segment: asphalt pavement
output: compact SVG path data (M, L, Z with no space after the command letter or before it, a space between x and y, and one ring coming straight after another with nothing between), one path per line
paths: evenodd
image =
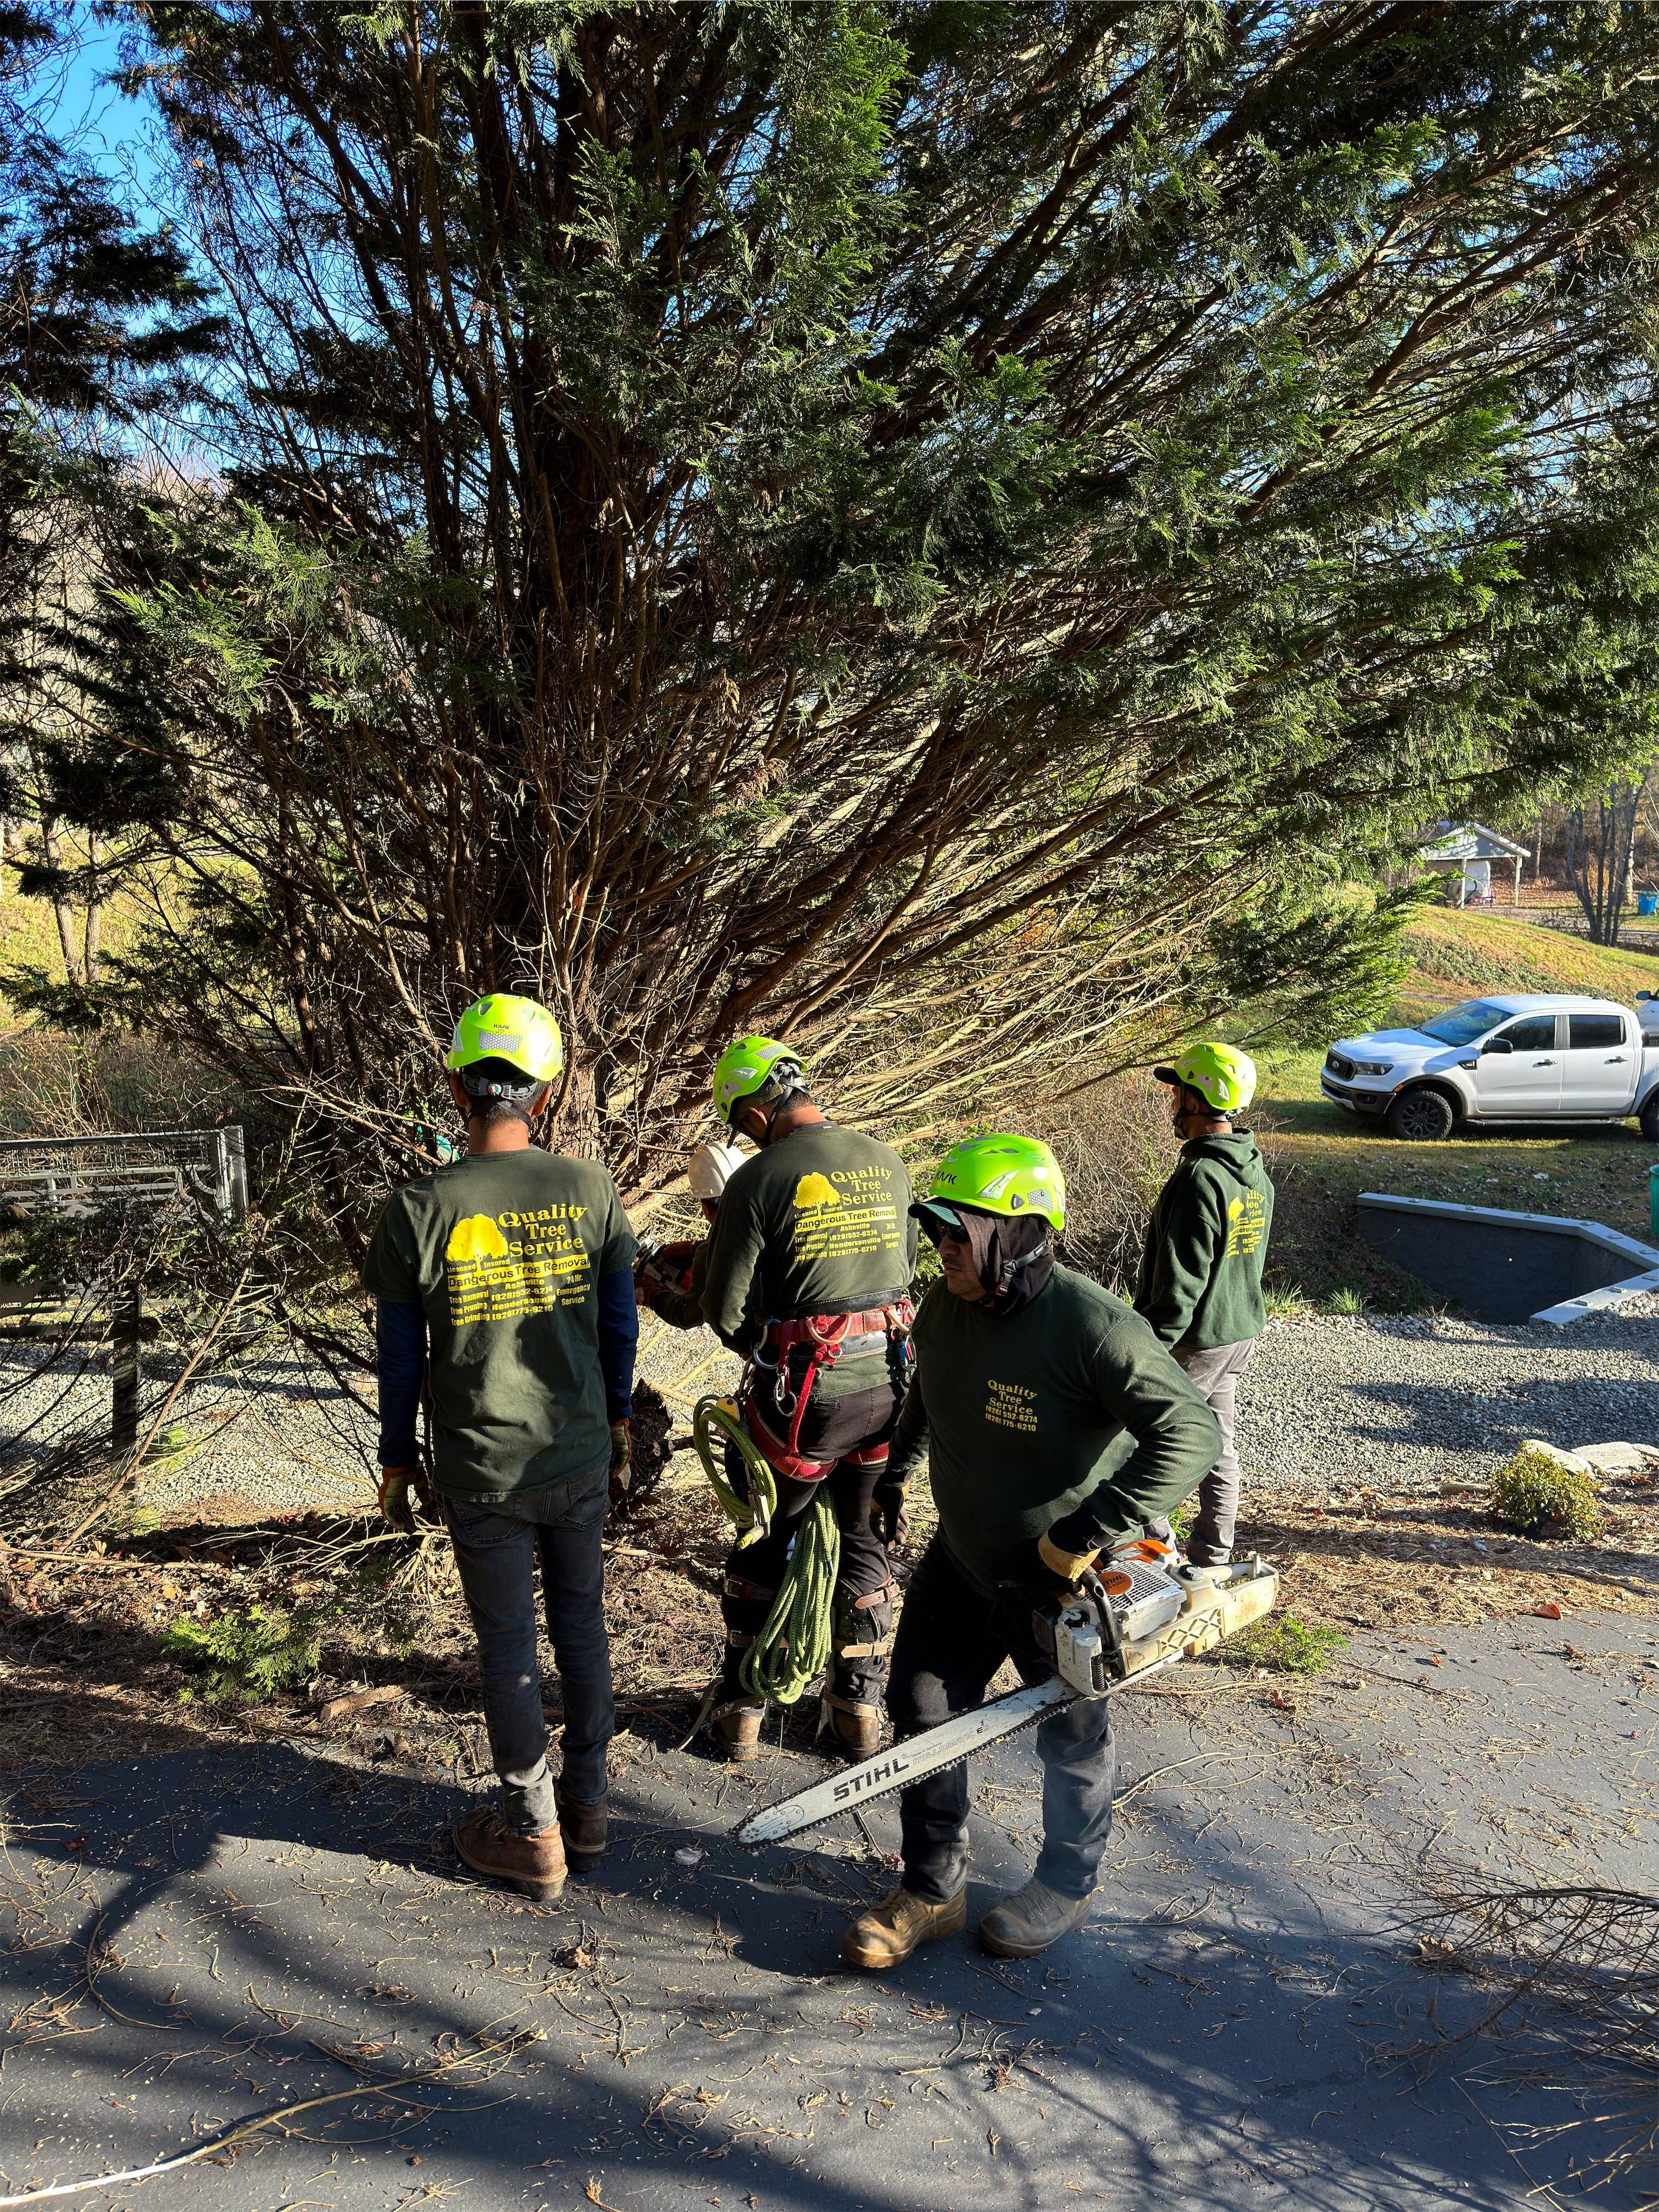
M1407 1925L1425 1866L1455 1858L1492 1876L1654 1884L1659 1643L1650 1620L1520 1619L1408 1640L1359 1636L1331 1674L1299 1686L1195 1665L1121 1700L1121 1814L1091 1926L1044 1958L1010 1965L957 1937L873 1979L841 1966L843 1920L891 1881L892 1805L751 1856L726 1839L743 1812L824 1771L805 1729L750 1773L675 1747L684 1714L635 1714L617 1747L615 1846L597 1875L544 1908L462 1875L445 1839L471 1794L310 1741L203 1743L20 1783L7 1814L0 2164L6 2194L173 2157L241 2121L322 2098L215 2160L82 2199L95 2206L350 2212L434 2203L861 2212L863 2207L1252 2206L1367 2212L1517 2205L1544 2180L1571 2193L1594 2134L1540 2143L1532 2131L1572 2117L1571 2096L1495 2082L1490 2042L1449 2045L1425 2071L1419 2049L1474 2016L1467 1985L1429 1971ZM971 1917L1029 1871L1041 1816L1029 1738L979 1762ZM1593 2200L1613 2212L1639 2198L1623 2189Z

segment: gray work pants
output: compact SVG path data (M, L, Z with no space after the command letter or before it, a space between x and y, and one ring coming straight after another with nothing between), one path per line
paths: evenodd
M604 1614L602 1534L608 1506L608 1464L604 1462L585 1477L502 1499L494 1507L450 1498L445 1504L459 1577L478 1641L486 1728L500 1784L500 1807L507 1825L515 1834L538 1834L556 1820L555 1786L548 1767L534 1587L534 1569L540 1565L544 1612L558 1669L565 1714L561 1785L568 1801L591 1804L606 1795L606 1746L615 1729L609 1651Z
M1171 1353L1213 1414L1221 1431L1221 1453L1197 1491L1198 1510L1184 1547L1187 1556L1196 1565L1221 1565L1230 1560L1241 1495L1241 1468L1235 1445L1237 1386L1255 1351L1256 1340L1249 1339L1203 1350L1189 1350L1177 1345Z

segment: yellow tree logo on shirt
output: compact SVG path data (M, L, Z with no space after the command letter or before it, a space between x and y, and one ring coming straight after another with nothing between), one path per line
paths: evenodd
M507 1257L507 1242L495 1221L485 1213L464 1218L456 1223L447 1245L445 1257L449 1261L470 1261Z
M840 1195L823 1175L813 1171L801 1177L795 1189L793 1205L797 1210L839 1206L841 1202Z

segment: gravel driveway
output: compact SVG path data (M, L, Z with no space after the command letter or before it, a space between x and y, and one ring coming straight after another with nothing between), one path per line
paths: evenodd
M1567 1327L1490 1326L1445 1317L1317 1317L1275 1320L1264 1337L1240 1391L1239 1444L1249 1482L1358 1483L1418 1492L1487 1476L1527 1434L1567 1444L1601 1440L1659 1441L1659 1300L1633 1310ZM359 1511L370 1506L375 1430L371 1389L345 1391L296 1347L185 1388L168 1414L194 1442L187 1456L144 1471L138 1504L166 1518L193 1514L226 1520L315 1506ZM0 1443L6 1462L107 1422L108 1355L94 1359L76 1379L47 1367L45 1346L11 1344L0 1352ZM734 1379L738 1366L706 1332L680 1333L647 1322L640 1371L665 1390L679 1425L701 1392ZM145 1356L144 1421L154 1419L183 1364L159 1350Z
M1271 1323L1240 1389L1239 1449L1249 1481L1357 1482L1417 1492L1489 1475L1527 1435L1565 1445L1608 1440L1659 1442L1659 1302L1646 1298L1626 1312L1557 1328L1534 1324L1495 1326L1444 1317L1284 1319Z

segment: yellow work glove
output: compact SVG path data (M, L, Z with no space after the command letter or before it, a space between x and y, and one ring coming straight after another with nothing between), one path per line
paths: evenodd
M1045 1533L1038 1538L1038 1553L1042 1564L1069 1588L1076 1589L1084 1573L1093 1565L1098 1556L1097 1547L1083 1553L1066 1552L1050 1540L1050 1533Z
M631 1443L631 1423L627 1419L610 1424L610 1502L613 1509L619 1507L627 1497L630 1481Z
M380 1472L378 1492L380 1512L389 1525L400 1533L410 1534L416 1533L416 1522L410 1501L411 1490L425 1519L437 1519L436 1500L423 1470L415 1467L383 1467Z

